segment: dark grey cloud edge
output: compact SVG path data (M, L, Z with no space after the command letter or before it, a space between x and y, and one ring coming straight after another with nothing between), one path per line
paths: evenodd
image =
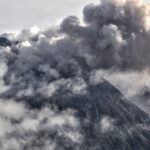
M3 150L31 150L79 150L83 149L88 150L118 150L122 149L133 150L149 150L150 140L150 120L149 115L127 101L122 94L102 77L95 81L95 74L98 69L111 69L123 71L126 70L134 70L139 71L149 68L149 62L150 58L149 47L150 32L147 21L149 14L146 13L148 8L144 3L137 3L135 0L127 1L101 1L101 5L88 5L83 10L85 25L81 25L79 19L75 16L70 16L63 20L62 24L55 29L39 30L35 27L31 29L26 29L17 34L3 34L0 40L1 49L0 54L0 87L0 147Z

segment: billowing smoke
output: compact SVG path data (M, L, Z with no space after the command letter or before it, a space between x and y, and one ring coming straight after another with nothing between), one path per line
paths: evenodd
M85 26L80 25L78 17L72 16L69 17L64 20L61 26L61 30L70 37L76 41L80 41L82 43L83 49L88 49L88 53L85 54L89 55L93 61L90 63L94 66L92 67L108 69L113 67L117 67L123 70L126 69L141 69L149 67L149 63L150 57L149 48L150 32L149 34L150 16L150 7L142 2L132 1L134 0L121 1L101 1L101 4L96 6L92 4L85 7L83 11L85 23Z
M142 77L143 72L150 69L150 7L141 0L101 0L99 5L90 4L83 9L83 22L77 16L69 16L62 21L61 25L52 29L41 30L36 26L30 29L25 29L20 32L3 34L2 36L8 39L9 45L5 44L1 44L0 55L0 131L0 149L7 150L19 150L30 149L43 150L64 149L63 142L68 143L67 147L79 145L83 138L74 110L67 110L59 113L56 107L49 104L50 99L61 96L65 98L69 95L87 95L87 87L92 84L96 84L100 82L105 78L109 80L115 85L122 90L123 93L134 97L138 95L136 92L140 90L147 82L143 82L137 86L135 85L135 94L127 92L131 87L121 85L118 81L122 81L129 83L131 79L132 82L138 82ZM107 117L101 120L101 125L104 131L109 129L113 130L113 120ZM125 74L123 79L117 81L116 77L120 77ZM137 80L132 80L135 77L130 74L136 74ZM47 140L50 135L56 139ZM45 137L40 139L41 134ZM109 76L110 72L113 75ZM29 137L29 132L32 135ZM65 93L64 96L60 94ZM140 76L137 75L139 72ZM104 73L99 73L99 71ZM127 74L130 76L125 76Z

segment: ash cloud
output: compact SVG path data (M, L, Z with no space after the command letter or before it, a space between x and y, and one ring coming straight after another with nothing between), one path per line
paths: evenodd
M122 70L129 69L133 69L137 70L149 67L150 54L149 53L149 42L150 38L149 27L150 16L148 3L147 5L143 2L139 3L136 1L131 0L123 1L114 1L108 0L110 1L101 1L101 5L94 5L92 4L85 7L83 11L84 18L85 22L85 26L80 25L78 17L72 16L69 17L64 20L61 26L61 30L70 37L71 37L78 41L80 40L85 49L89 49L89 55L93 54L92 55L94 60L94 67L99 68L108 69L114 67L120 68Z
M142 1L128 0L101 0L99 5L90 4L83 9L84 24L77 16L69 16L62 21L61 25L54 28L42 30L35 26L30 29L25 29L19 32L6 34L2 35L11 41L12 44L5 47L0 46L0 99L0 130L0 148L4 150L9 150L10 148L14 150L35 149L37 150L60 149L77 146L73 149L80 149L80 145L84 137L80 128L80 122L76 116L74 110L59 111L63 108L55 108L56 106L49 104L50 100L56 99L59 105L59 98L65 99L69 96L79 96L88 95L88 86L102 82L105 77L107 80L108 74L113 73L110 77L110 81L119 88L126 94L126 88L130 88L117 83L116 78L118 74L129 73L133 71L142 74L144 70L150 67L150 43L150 7ZM106 116L97 128L108 132L113 130L115 125L114 120ZM134 88L139 91L138 87L144 86L145 82ZM49 139L49 136L55 137L55 139ZM138 95L131 93L132 97ZM45 137L42 139L40 138L41 134ZM100 70L103 74L96 73ZM128 79L126 75L123 79ZM135 80L132 81L135 82L140 79ZM69 145L63 145L64 143ZM29 138L29 133L31 133Z

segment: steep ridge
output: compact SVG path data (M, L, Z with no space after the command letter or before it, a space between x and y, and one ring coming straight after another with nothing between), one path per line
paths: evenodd
M77 116L79 119L81 124L82 130L84 137L84 142L81 147L88 150L122 150L120 149L127 150L149 150L150 142L150 132L149 128L150 120L149 116L144 112L129 102L124 99L124 97L119 90L118 90L105 80L104 82L98 85L92 85L88 87L88 94L80 96L73 96L69 97L69 95L59 94L61 97L55 95L52 100L53 103L58 106L59 110L62 111L66 109L73 109L77 112ZM105 122L106 126L103 127L103 121ZM73 147L69 149L74 149Z

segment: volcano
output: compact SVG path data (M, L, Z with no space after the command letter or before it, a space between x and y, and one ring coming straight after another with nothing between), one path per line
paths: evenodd
M76 114L80 121L81 129L82 133L84 136L84 141L79 149L94 150L149 150L150 146L150 129L149 131L150 120L149 115L144 112L126 100L122 93L108 82L104 80L104 82L97 85L90 85L88 88L87 94L78 96L70 96L63 93L64 92L58 94L62 97L55 95L50 101L58 107L60 111L67 109L72 109L76 111ZM64 147L64 149L71 149L73 150L77 148L71 146L70 148Z
M149 90L150 80L149 76L150 64L150 6L141 0L103 0L98 4L90 4L84 7L83 12L83 19L73 15L66 17L58 26L45 29L40 29L36 26L30 29L25 29L12 33L6 33L0 36L0 150L150 150L150 123L149 108L141 107L142 103L148 104L150 94ZM132 103L132 97L138 101L137 106ZM145 85L147 86L144 93L139 92ZM111 75L109 74L113 74L110 81L107 77ZM122 73L125 76L121 77ZM132 83L139 83L131 85ZM116 87L111 84L112 82Z

